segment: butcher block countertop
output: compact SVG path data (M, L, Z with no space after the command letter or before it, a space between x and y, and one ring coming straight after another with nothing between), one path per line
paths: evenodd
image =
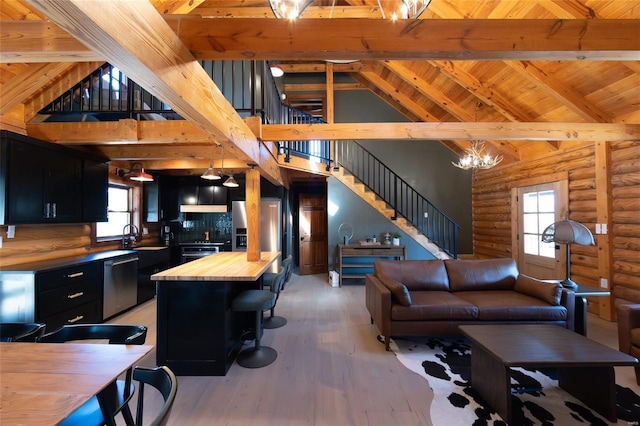
M247 261L247 252L220 252L215 254L186 263L180 265L164 271L159 272L151 276L151 280L164 281L256 281L280 255L280 252L262 252L260 261Z

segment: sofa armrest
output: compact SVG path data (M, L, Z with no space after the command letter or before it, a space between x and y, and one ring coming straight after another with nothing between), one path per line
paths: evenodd
M380 282L380 280L372 274L367 274L365 280L365 284L366 306L370 314L372 320L376 325L381 333L389 340L391 330L391 314L392 296L390 290Z
M575 331L575 294L573 290L567 288L563 288L560 298L560 305L563 306L567 309L567 328L570 330Z
M618 334L619 351L630 354L631 345L631 341L630 337L632 328L640 328L640 304L627 304L617 306Z

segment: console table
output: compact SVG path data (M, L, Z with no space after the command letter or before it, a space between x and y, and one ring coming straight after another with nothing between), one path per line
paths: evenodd
M387 258L392 257L397 260L403 260L407 258L406 246L402 245L374 245L352 244L346 245L342 244L338 244L338 251L339 256L338 260L339 286L342 286L342 282L343 278L365 278L366 274L358 270L372 268L375 258ZM349 263L349 258L370 258L368 262L357 263L355 262Z

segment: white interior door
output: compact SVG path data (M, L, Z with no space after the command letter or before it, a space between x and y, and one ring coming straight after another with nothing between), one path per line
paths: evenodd
M568 216L568 185L567 180L527 186L517 188L517 223L518 261L518 268L521 273L542 279L562 279L564 267L566 260L565 251L553 243L545 243L541 242L541 236L546 227Z

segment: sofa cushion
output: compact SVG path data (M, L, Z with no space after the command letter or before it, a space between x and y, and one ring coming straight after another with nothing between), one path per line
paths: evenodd
M384 274L380 274L378 277L381 282L389 289L392 295L393 300L402 305L407 306L411 305L412 301L408 290L405 285L389 277Z
M562 286L558 283L550 283L541 281L523 274L520 274L516 280L514 288L515 291L537 298L555 306L560 305L560 300L562 292Z
M376 259L374 262L374 272L377 277L383 274L400 282L406 286L409 291L432 290L441 290L445 291L449 290L449 281L443 261L438 259L430 260L396 260Z
M504 291L487 290L483 291L477 291L455 292L456 296L478 307L478 320L489 321L512 321L516 320L535 321L565 321L567 318L567 309L563 306L553 306L537 298L514 291Z
M392 321L411 321L434 320L473 320L477 318L478 314L478 309L472 304L457 297L453 294L447 291L411 291L412 304L409 306L403 306L396 304L392 305L391 314Z
M507 258L499 258L497 259L471 260L445 260L444 262L448 275L451 291L499 290L513 290L516 279L519 274L516 263L513 259Z

